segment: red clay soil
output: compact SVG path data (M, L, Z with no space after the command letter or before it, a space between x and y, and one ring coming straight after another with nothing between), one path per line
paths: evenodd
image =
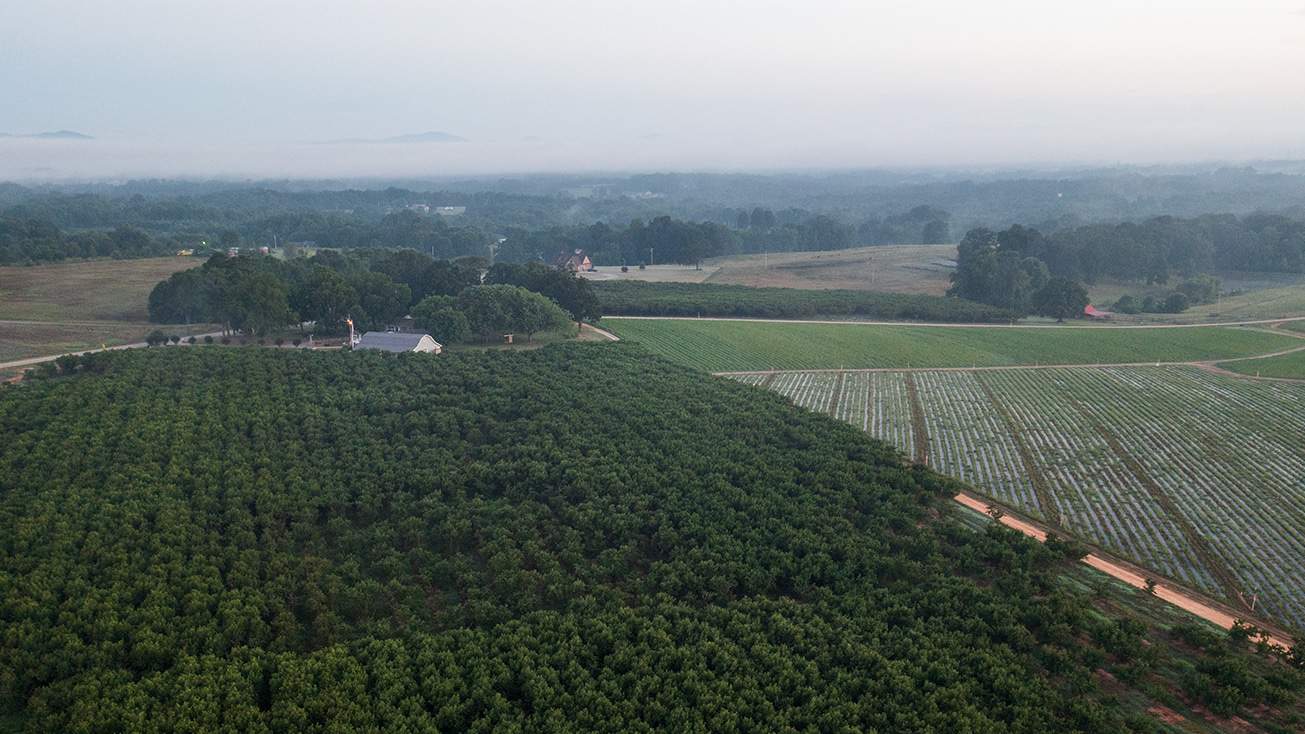
M1163 583L1157 583L1153 594L1163 600L1225 629L1231 629L1240 618L1200 600L1183 591ZM1129 568L1090 553L1082 559L1084 563L1099 571L1139 589L1146 589L1147 579ZM1026 521L1004 514L1000 519L1001 523L1039 541L1045 541L1047 536L1044 530ZM965 494L958 494L953 498L957 502L976 511L987 514L991 504L982 500ZM1269 634L1268 644L1290 648L1293 644L1289 639Z

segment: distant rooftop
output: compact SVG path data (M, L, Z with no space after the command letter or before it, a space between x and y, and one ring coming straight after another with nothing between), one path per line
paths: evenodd
M359 342L355 345L354 349L369 349L392 352L411 352L417 350L423 339L430 339L436 346L440 346L428 334L411 332L392 332L370 331L363 334Z

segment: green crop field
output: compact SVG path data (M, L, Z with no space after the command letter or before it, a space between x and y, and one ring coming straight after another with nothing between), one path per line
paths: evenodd
M1232 371L1254 376L1278 378L1305 379L1305 350L1277 356L1260 359L1221 363L1219 367Z
M860 368L1000 366L1035 364L1073 364L1204 361L1266 354L1299 345L1300 340L1290 335L1224 327L1118 329L1096 328L996 328L756 322L723 320L668 320L605 318L602 324L622 338L637 342L684 365L715 372L728 371Z
M795 404L834 416L898 447L942 472L967 481L995 499L1183 583L1239 605L1238 595L1258 595L1257 609L1280 622L1305 627L1305 385L1247 381L1187 367L1126 367L1028 370L883 372L795 372L735 377L788 396Z

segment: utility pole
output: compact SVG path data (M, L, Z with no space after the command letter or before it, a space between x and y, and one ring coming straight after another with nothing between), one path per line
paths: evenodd
M654 264L654 248L650 246L649 251L649 264L650 266Z

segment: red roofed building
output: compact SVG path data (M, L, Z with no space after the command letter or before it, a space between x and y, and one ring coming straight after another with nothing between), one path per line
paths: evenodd
M1089 318L1103 320L1112 318L1115 315L1111 312L1096 309L1093 305L1089 304L1084 307L1084 315Z
M562 270L568 270L572 272L588 272L593 269L592 262L582 249L576 249L573 254L563 253L558 256L554 261L554 266Z

